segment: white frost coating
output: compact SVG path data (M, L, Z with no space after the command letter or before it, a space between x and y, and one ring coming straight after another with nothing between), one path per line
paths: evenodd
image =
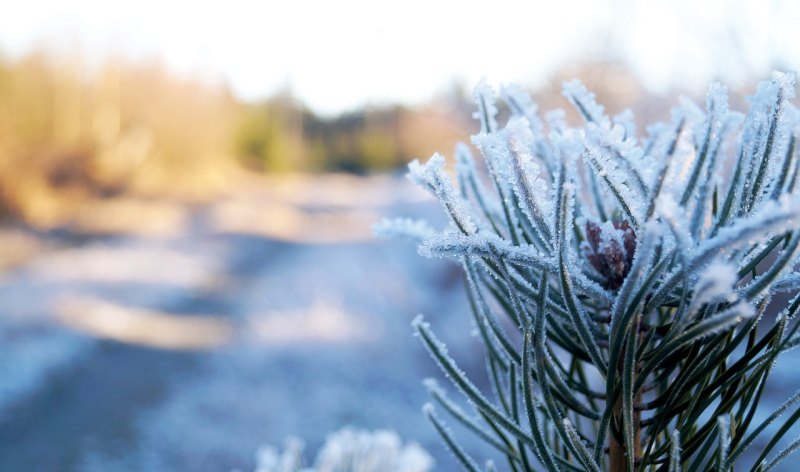
M497 175L499 181L507 181L510 169L509 157L504 134L499 132L483 133L471 136L471 141L474 146L479 149L485 160L491 172Z
M445 161L442 155L435 153L424 166L416 159L409 164L409 172L408 176L411 181L433 192L446 208L450 217L459 229L467 233L474 233L477 229L463 201L456 194L451 180L444 170Z
M796 438L777 455L761 466L764 472L768 472L781 462L788 457L792 455L800 449L800 438Z
M800 290L800 273L796 272L793 272L786 274L777 281L771 286L771 292L776 293L791 293Z
M521 148L520 152L527 154L525 161L531 161L530 150L531 149L535 138L530 129L527 118L523 117L512 117L502 132L505 136L509 143L515 143Z
M800 109L792 104L788 103L786 109L786 114L788 118L788 122L790 123L789 132L794 135L796 140L800 138Z
M704 112L694 101L682 95L679 99L679 106L673 110L673 115L685 120L685 129L691 130L691 140L695 149L699 149L702 144L700 141L703 137L705 133L705 125L707 120L707 116ZM693 155L692 158L697 157Z
M677 122L681 120L685 120L685 128L690 129L704 121L706 117L702 109L693 101L687 97L681 96L679 99L679 105L671 110L672 120L673 122Z
M635 138L626 136L625 128L621 124L616 124L610 128L606 129L593 124L586 125L586 131L587 139L600 146L610 148L617 151L624 156L632 160L636 160L642 158L642 151L638 146Z
M446 232L437 234L425 241L419 248L420 255L430 258L435 257L469 255L487 257L495 259L502 257L510 261L527 264L536 267L551 270L555 269L555 263L552 258L546 256L530 245L518 246L513 246L503 239L494 234L486 232L467 236L459 233Z
M600 468L594 460L586 447L585 442L578 434L571 421L565 417L561 422L567 434L568 438L577 451L578 451L581 462L593 472L600 472Z
M507 132L505 130L496 132L478 134L471 137L473 143L480 151L494 182L496 192L504 208L513 208L512 198L513 194L511 183L513 173L510 152L507 142ZM510 231L516 232L521 223L519 213L515 211L504 212L510 227Z
M692 329L699 330L694 337L684 339L684 343L694 342L695 340L725 331L747 319L752 318L756 313L755 308L749 303L743 300L741 300L726 310L704 319L695 325Z
M414 329L416 330L422 327L426 327L425 328L429 327L429 323L425 322L424 315L420 314L417 314L412 320L411 324Z
M481 122L481 133L489 133L497 130L498 128L496 117L498 110L496 106L496 94L494 89L489 85L487 80L484 78L474 87L473 95L478 108L476 112L473 113L473 117Z
M707 108L712 109L719 118L722 118L726 116L729 110L728 99L728 90L726 86L719 82L715 82L710 85L707 95Z
M463 143L459 142L456 146L455 150L456 162L456 170L460 187L460 193L467 200L470 193L475 200L476 204L490 214L500 212L495 198L492 198L488 195L485 187L481 182L478 169L470 147ZM480 227L489 226L484 212L474 212L473 215L477 220L476 224Z
M729 469L728 458L730 447L731 439L730 435L731 431L730 419L728 415L721 415L717 417L717 425L719 436L719 459L721 462L719 470L727 471Z
M778 113L784 113L788 100L795 97L795 75L776 72L771 79L759 82L756 93L752 96L748 96L747 100L750 104L751 108L748 118L759 118L749 120L748 132L750 137L755 137L759 127L767 124L774 119L782 117ZM754 149L762 151L768 134L765 130L758 135L759 139L755 143Z
M779 71L774 71L772 74L772 79L783 92L785 99L791 99L795 98L796 78L795 73L791 72L788 73Z
M507 142L507 137L505 132L493 132L493 133L473 135L471 139L474 146L479 149L490 172L493 176L502 193L504 198L508 198L510 181L512 173L512 164Z
M641 166L645 163L643 159L644 151L638 144L636 137L628 135L622 125L616 124L609 129L589 124L586 128L586 139L593 144L600 153L606 154L610 161L615 162L629 187L636 190L637 194L641 195L645 192L644 181L640 180L643 170Z
M436 379L432 378L425 378L422 383L429 392L445 393L441 387Z
M680 112L685 119L688 126L687 127L692 130L693 139L695 140L695 146L699 147L697 140L701 139L704 133L703 125L706 120L706 115L698 105L688 97L682 96L679 99L679 106Z
M563 183L562 190L562 197L567 200L563 203L565 212L565 219L561 221L565 228L569 228L574 220L574 212L577 187L573 181L568 180ZM574 238L574 232L570 230L565 230L564 238L559 244L563 244L565 251L568 256L570 263L574 263L574 251L572 251L572 242ZM557 236L561 232L561 228L555 228ZM561 211L557 207L556 212ZM555 240L556 246L559 242ZM558 218L562 218L559 214Z
M753 154L752 171L749 181L754 188L760 185L759 190L764 189L771 190L781 170L786 149L793 128L796 124L796 116L791 109L791 104L787 101L795 96L795 75L775 72L771 80L760 83L756 94L752 99L753 114L763 119L764 123L762 129L757 129L754 145L750 149ZM750 206L750 210L758 207L772 192L758 192ZM768 163L764 172L765 178L760 182L763 161Z
M414 183L424 188L434 190L433 186L434 174L443 172L444 166L444 157L437 153L435 153L424 166L418 159L415 159L409 163L408 168L409 169L408 178Z
M612 123L615 125L620 125L624 129L626 138L636 138L636 128L635 117L633 111L629 108L623 109L623 111L612 117Z
M706 106L708 113L706 122L703 126L702 138L698 137L699 154L697 160L693 165L692 175L684 187L684 194L681 198L685 204L693 206L690 228L693 234L697 235L706 230L711 221L710 207L711 203L708 196L713 186L721 184L717 168L719 152L728 122L728 100L727 87L715 81L709 88L706 100Z
M456 163L456 170L459 175L464 175L466 176L474 174L476 171L474 158L470 149L465 143L458 142L455 149Z
M600 236L600 240L598 246L598 252L604 253L617 252L624 252L624 231L615 227L612 221L608 220L600 224L601 229Z
M406 238L420 242L433 236L435 233L434 229L424 220L407 218L386 218L372 226L373 234L379 238L393 238L397 237Z
M542 176L539 166L533 161L533 157L529 151L534 138L526 118L513 118L507 126L508 143L511 151L510 156L512 164L511 183L520 202L520 206L526 214L534 226L544 232L543 236L544 240L549 240L553 222L549 219L553 213L553 203L550 197L550 188L546 180Z
M620 126L606 132L590 122L586 127L586 132L583 143L585 147L585 151L582 155L587 164L591 166L601 181L618 205L628 217L633 219L632 226L636 227L640 224L644 209L644 197L635 190L636 186L630 173L620 167L616 161L602 145L601 141L608 139L618 140L624 132Z
M566 120L566 112L562 109L554 109L549 111L544 114L544 118L551 132L555 132L562 133L568 129L568 126Z
M738 316L736 317L737 323L742 321L751 318L756 315L756 311L755 307L751 304L744 300L740 300L728 311L731 313L738 313Z
M443 343L434 335L427 323L414 319L415 328L421 337L426 348L444 372L454 383L464 396L477 408L528 445L533 446L534 442L514 421L490 402L482 392L469 380L465 374L448 354Z
M704 305L709 304L725 302L732 302L736 300L736 295L733 288L738 279L737 272L737 268L731 264L717 261L708 266L708 267L695 285L695 294L691 302L689 312L692 313L699 309Z
M682 111L684 117L689 123L694 124L704 121L706 116L702 109L690 98L682 95L679 99L679 107Z
M465 255L483 257L494 259L503 259L510 262L528 266L555 274L558 269L557 262L552 257L546 256L531 245L513 246L503 239L491 233L484 232L474 235L466 236L455 233L440 233L431 238L418 247L419 254L426 258L447 257L461 257ZM570 276L577 289L582 293L592 296L601 302L609 303L612 299L611 295L596 283L589 280L575 264L575 270L570 272Z
M529 126L532 132L535 136L542 136L544 132L544 123L538 115L538 107L529 94L524 91L518 84L508 84L501 87L500 94L503 99L508 105L513 115L526 118Z
M679 206L672 195L668 193L662 193L656 201L656 215L662 217L671 226L680 245L685 250L690 250L695 244L688 227L688 219L683 208Z
M606 128L610 128L611 124L609 118L605 115L603 106L599 105L596 101L595 94L589 91L578 79L563 83L562 93L575 107L587 122L592 122L599 126Z
M701 259L724 252L729 252L748 243L753 244L771 235L778 235L790 230L797 229L800 224L800 195L784 195L778 200L770 200L756 213L745 219L739 220L732 225L721 230L715 237L706 240L699 244L692 255L693 259Z
M647 137L645 140L649 155L661 155L665 154L665 149L667 145L666 141L671 138L670 131L674 129L676 125L663 122L657 122L646 126Z
M549 138L552 143L555 150L568 158L573 158L579 155L584 150L583 139L583 133L574 129L565 129L560 131L554 130L549 134Z
M667 153L667 148L673 143L674 133L679 123L682 123L682 131L678 140L669 165L669 172L665 180L664 189L683 188L696 156L695 149L695 138L705 119L705 114L690 100L682 96L679 106L671 109L671 124L661 135L657 147L658 154L663 155Z
M669 472L679 472L681 469L681 439L679 430L676 429L672 431L670 445L670 457Z
M713 82L709 88L707 95L706 103L709 122L705 124L707 128L704 132L709 132L707 148L708 175L712 176L716 175L716 168L713 168L717 159L713 159L721 146L721 142L724 136L724 132L729 123L729 115L728 92L727 87L718 82ZM698 198L706 196L703 194L699 194Z

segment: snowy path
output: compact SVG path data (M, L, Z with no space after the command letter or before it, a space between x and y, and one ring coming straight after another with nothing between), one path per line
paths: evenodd
M436 372L411 332L409 321L417 312L452 313L465 308L458 275L449 264L420 259L410 244L367 241L369 223L382 213L395 215L428 210L410 198L367 206L322 208L317 201L291 202L294 208L304 208L293 229L265 227L263 220L252 221L262 207L268 214L283 211L272 193L254 201L232 199L193 211L190 225L178 235L103 237L78 247L47 253L2 276L0 283L0 338L5 342L0 362L0 470L208 470L253 469L252 456L260 443L280 444L290 434L304 438L313 452L328 433L348 424L369 428L394 428L406 439L418 440L436 456L443 471L451 463L419 411L426 398L420 379ZM315 223L322 225L309 241L292 241L290 236Z

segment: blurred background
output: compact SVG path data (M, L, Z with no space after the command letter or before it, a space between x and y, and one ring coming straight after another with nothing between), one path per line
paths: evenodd
M420 379L438 372L411 334L410 319L425 312L467 370L479 373L483 367L470 327L457 266L419 258L412 244L372 240L370 225L384 216L423 216L442 222L435 204L401 178L406 162L439 151L447 155L479 127L472 119L471 88L483 75L493 84L516 82L529 89L543 110L568 105L560 96L560 82L577 76L593 90L611 115L632 108L640 123L665 119L679 94L701 99L710 80L722 80L731 88L734 106L743 109L745 95L773 69L798 70L800 3L791 1L648 2L571 0L560 2L381 2L301 0L294 2L26 1L4 7L0 20L0 470L252 470L259 444L281 444L289 435L304 438L310 459L328 434L343 426L396 429L403 439L420 443L436 459L436 470L454 470L454 464L418 410L426 398ZM765 408L778 404L798 383L781 364Z

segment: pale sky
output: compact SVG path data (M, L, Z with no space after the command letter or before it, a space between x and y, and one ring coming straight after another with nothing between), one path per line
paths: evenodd
M418 0L395 1L327 0L264 1L230 0L219 2L151 0L121 1L83 0L28 0L0 9L0 51L13 57L41 44L70 51L78 49L91 58L121 52L130 57L159 57L179 72L225 78L238 96L248 99L263 98L286 86L315 110L329 115L368 103L421 103L457 80L470 85L485 75L491 83L517 82L533 86L554 68L611 50L628 62L650 90L661 91L668 87L697 88L718 77L734 84L753 75L766 76L775 63L793 71L800 68L800 0L671 0L667 2L622 0L607 2L584 0L522 1L496 0L482 2Z

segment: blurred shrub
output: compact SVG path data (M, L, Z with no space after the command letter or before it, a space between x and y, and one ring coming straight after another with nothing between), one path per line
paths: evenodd
M57 56L39 51L15 60L0 60L0 207L5 215L18 216L43 225L55 223L66 208L87 197L106 196L125 191L149 194L169 191L192 195L205 192L230 161L228 146L238 105L224 86L175 77L157 63L134 63L111 59L99 67L89 68L77 57Z
M310 160L314 157L309 155L309 147L302 137L303 123L307 112L288 95L283 94L258 105L243 105L239 116L234 138L234 151L244 165L251 169L264 172L280 172L317 170L317 165Z
M91 67L78 55L55 54L42 49L14 59L0 57L0 215L17 217L45 227L63 223L70 210L86 199L107 197L122 193L150 196L166 194L194 198L206 196L232 183L233 170L239 166L264 173L284 173L337 171L363 173L396 169L414 157L430 154L431 150L456 144L457 130L437 107L412 110L396 106L362 109L336 117L318 117L286 92L256 104L242 102L233 97L225 84L178 76L156 61L128 61L113 57Z
M324 118L317 116L287 95L283 94L257 105L246 106L235 136L235 151L244 165L255 170L269 172L304 172L339 171L359 173L390 170L401 166L411 159L400 141L399 131L406 111L399 107L363 110L332 118Z
M318 454L312 468L303 468L303 442L296 438L288 438L282 452L270 446L261 447L256 456L257 462L256 472L427 472L433 468L433 460L423 448L414 442L404 444L396 432L389 430L368 431L346 427L328 435L324 444Z
M37 225L51 226L63 223L72 208L89 198L102 198L122 193L148 196L169 195L195 199L208 197L234 183L237 166L264 173L333 172L365 173L394 170L414 158L427 156L436 150L453 149L472 115L463 88L456 84L426 105L414 109L398 106L366 107L335 117L318 117L286 91L259 103L245 103L235 98L225 84L178 76L156 61L133 61L111 58L91 66L79 56L36 51L17 59L0 58L0 215L22 218ZM634 90L622 78L620 71L601 64L588 75L603 83L599 90Z

